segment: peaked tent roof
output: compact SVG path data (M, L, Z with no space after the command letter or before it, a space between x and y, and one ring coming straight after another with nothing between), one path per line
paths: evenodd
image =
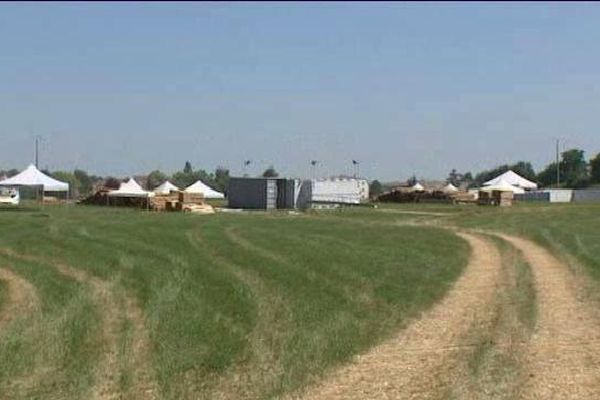
M512 185L507 181L501 178L496 184L484 186L480 188L480 191L486 191L484 192L493 191L510 191L516 194L521 194L525 192L523 188Z
M421 184L417 182L416 184L415 182L415 186L414 184L411 189L414 191L424 191L424 188L422 184L421 186Z
M458 188L451 183L448 183L447 185L442 188L442 192L447 193L454 193L458 192Z
M224 199L224 194L216 191L211 188L205 184L200 180L191 185L186 188L184 192L191 193L199 193L203 194L204 198L211 199Z
M154 193L159 194L168 194L172 191L179 191L179 188L167 180L160 185L154 189Z
M38 170L35 165L31 164L24 170L18 174L10 178L0 181L0 186L42 186L44 191L63 191L65 192L69 190L69 184L52 178Z
M143 190L141 186L132 178L131 178L126 182L121 183L118 190L109 191L108 196L115 197L150 197L154 196L154 193Z
M512 185L515 186L527 189L534 189L538 187L536 183L530 181L522 177L511 170L510 170L495 178L482 184L485 186L490 185L494 185L498 184L501 179Z

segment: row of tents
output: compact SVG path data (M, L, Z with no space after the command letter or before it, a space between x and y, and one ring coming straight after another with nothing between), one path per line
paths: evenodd
M145 191L132 177L127 181L122 183L118 189L109 192L107 196L114 197L153 197L157 195L167 195L173 192L182 191L186 193L202 194L205 199L224 199L224 194L213 189L199 180L182 190L167 180L152 191Z
M68 194L69 190L69 183L57 180L43 173L34 165L29 165L26 169L14 176L0 181L0 186L9 187L41 187L44 192L64 192ZM178 187L167 181L156 188L152 191L145 191L132 177L128 181L121 183L119 188L108 193L109 197L152 197L156 195L161 195L168 194L172 191L181 191ZM187 187L183 191L188 193L201 194L207 199L223 199L224 195L198 180L198 181Z
M476 190L485 192L502 191L512 192L514 194L522 194L529 190L534 190L538 188L537 184L524 178L513 171L510 170L488 181L483 183L482 187L481 187ZM459 189L450 183L449 183L440 190L447 194L457 193ZM412 186L411 190L417 192L426 190L421 184L417 182Z

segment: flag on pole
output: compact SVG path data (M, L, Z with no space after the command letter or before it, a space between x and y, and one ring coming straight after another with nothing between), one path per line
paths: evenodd
M352 160L353 165L357 165L360 163L358 161L354 160Z

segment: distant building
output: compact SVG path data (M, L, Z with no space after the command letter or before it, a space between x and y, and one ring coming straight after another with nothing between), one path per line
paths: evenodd
M369 199L369 186L367 180L352 178L333 178L306 180L279 178L236 178L232 177L229 182L228 193L228 206L234 208L271 210L280 209L334 207L345 204L359 204Z

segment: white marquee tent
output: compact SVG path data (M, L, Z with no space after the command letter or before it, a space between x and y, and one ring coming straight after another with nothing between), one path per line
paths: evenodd
M62 182L48 176L37 169L35 165L31 164L24 170L20 173L10 178L0 181L0 186L10 186L14 187L23 186L41 186L44 192L69 192L69 184L65 182Z
M424 191L424 186L417 182L418 183L414 183L416 184L412 186L411 190L415 192L420 192Z
M126 182L121 183L119 189L111 191L108 194L109 197L135 197L146 198L155 196L153 192L145 191L132 177Z
M224 199L224 194L216 191L205 184L200 180L189 186L184 190L186 193L190 193L203 194L204 198L209 199Z
M526 191L521 187L519 187L512 185L507 181L501 178L496 184L484 186L478 190L486 192L497 191L510 191L516 194L522 194Z
M167 195L171 193L169 192L175 191L179 191L179 188L167 180L163 183L154 189L154 193L160 195Z
M536 183L530 181L522 177L511 170L506 172L493 179L482 184L485 186L494 185L498 185L502 181L504 181L510 185L525 189L535 189L538 187Z
M448 183L447 185L442 188L442 192L448 194L454 193L458 192L458 188L455 187L452 183Z

